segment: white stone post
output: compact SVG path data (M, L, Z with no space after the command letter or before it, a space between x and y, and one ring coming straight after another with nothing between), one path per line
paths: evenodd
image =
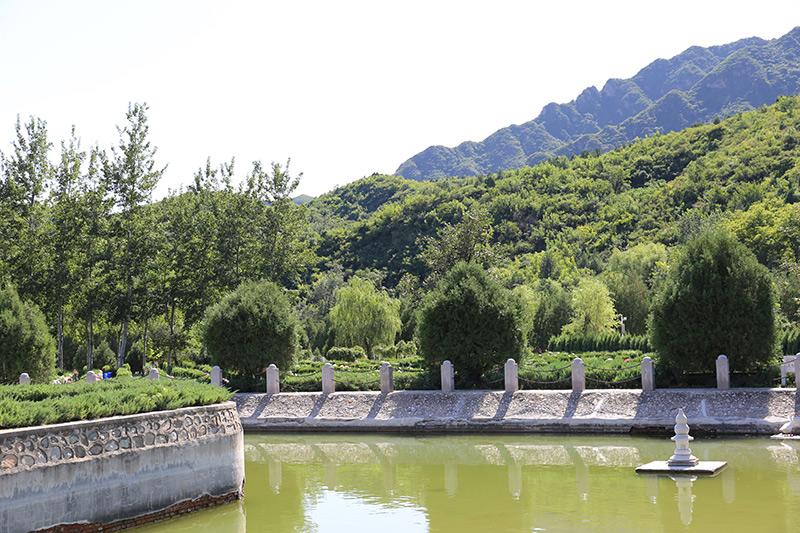
M722 390L730 390L730 384L729 363L728 358L724 355L719 355L716 361L717 389Z
M322 390L323 394L332 394L335 390L334 369L330 363L325 363L322 369Z
M441 366L441 387L443 392L454 392L454 368L452 364L449 360L445 360Z
M585 390L585 369L584 364L581 358L576 357L572 363L571 367L572 375L572 388L573 392L581 392Z
M780 368L781 372L781 387L786 387L786 379L787 373L795 373L795 368L797 360L797 355L785 355L783 358L783 363Z
M276 394L280 392L279 377L279 370L275 364L270 364L266 371L267 394Z
M641 365L642 378L642 391L651 391L655 390L654 365L652 359L648 356L643 358Z
M98 381L98 377L97 376L92 370L88 371L85 379L87 384L88 383L94 383Z
M504 374L505 392L513 393L519 390L518 377L518 365L513 359L509 358L506 363L504 369Z
M381 365L380 370L380 378L381 394L387 394L394 391L393 374L393 367L389 363L384 361Z
M159 378L159 370L154 367L149 370L149 372L148 376L150 380L158 380Z
M211 384L217 386L222 386L222 375L221 370L219 366L214 366L211 370Z
M29 375L26 373L22 373L19 378L19 384L22 385L30 384L31 381Z

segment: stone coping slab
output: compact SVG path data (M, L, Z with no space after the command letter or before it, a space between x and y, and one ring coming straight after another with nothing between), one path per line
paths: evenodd
M266 394L258 393L240 393L233 396L245 431L297 431L542 432L622 433L639 432L671 433L678 408L685 409L693 433L738 434L775 434L795 409L795 389L742 389L724 390L709 389L615 390L587 390L579 393L566 390L524 390L511 393L500 391L397 391L386 394L377 392L291 393Z

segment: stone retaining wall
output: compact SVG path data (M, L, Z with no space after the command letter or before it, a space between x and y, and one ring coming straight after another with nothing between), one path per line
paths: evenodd
M9 532L37 530L72 525L63 531L94 531L117 530L126 521L138 526L136 518L147 517L152 521L168 516L171 507L192 509L194 501L204 505L240 497L244 479L243 432L234 403L228 402L218 405L29 428L0 431L0 530Z
M590 390L579 392L556 390L526 390L509 393L501 391L399 391L386 394L371 392L237 394L233 396L245 431L376 431L425 432L508 432L617 433L646 432L671 434L678 408L684 407L693 433L740 434L774 434L795 410L795 389L661 389L653 391L631 390Z

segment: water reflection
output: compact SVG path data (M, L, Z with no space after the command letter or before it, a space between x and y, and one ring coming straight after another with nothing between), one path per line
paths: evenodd
M676 499L678 503L678 508L680 515L681 522L686 525L691 524L692 519L693 505L695 498L692 494L692 490L693 482L697 480L697 476L678 476L676 477L670 476L677 486L677 492Z
M244 531L243 521L250 531L346 531L378 529L381 533L431 531L563 531L586 530L634 531L715 531L755 529L776 521L787 526L800 521L800 447L762 439L738 440L699 439L693 442L692 452L703 460L727 460L730 466L717 477L693 479L635 475L635 466L669 457L675 445L668 439L642 439L626 437L501 436L401 437L378 435L246 435L245 444L247 471L245 509L224 531Z

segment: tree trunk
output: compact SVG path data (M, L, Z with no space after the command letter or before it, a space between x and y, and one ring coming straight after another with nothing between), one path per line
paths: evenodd
M90 315L87 325L87 372L92 369L93 363L93 323L92 318Z
M142 369L144 369L147 361L147 351L148 335L148 331L149 317L145 317L144 324L143 346L142 361Z
M57 327L58 331L57 348L57 367L63 370L64 365L63 350L63 307L61 302L59 302L58 307L58 323Z
M170 330L170 337L168 356L168 367L171 366L171 362L174 354L174 331L175 311L176 303L174 299L171 304L169 324Z
M118 361L118 368L121 368L124 363L125 351L127 339L128 328L130 317L127 313L123 322L122 333L119 346Z

